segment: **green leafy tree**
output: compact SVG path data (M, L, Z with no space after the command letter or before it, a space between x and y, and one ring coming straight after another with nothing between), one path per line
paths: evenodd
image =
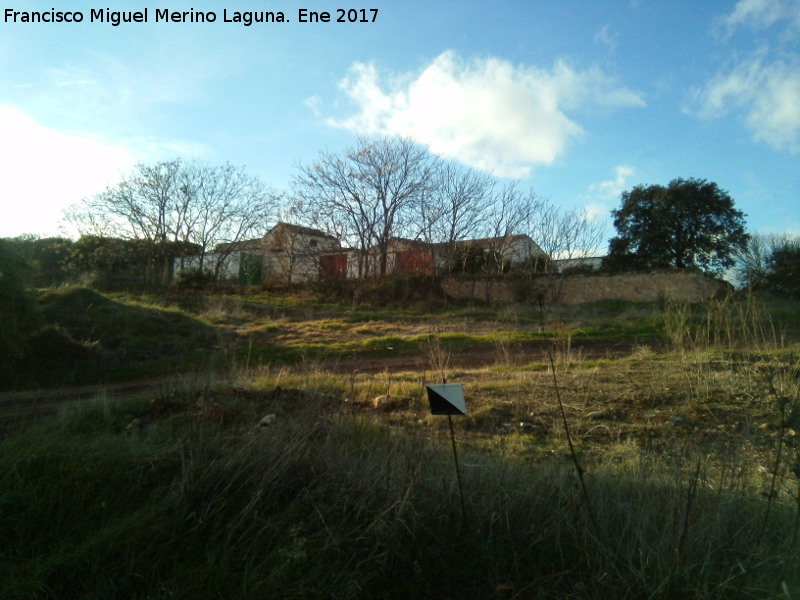
M8 240L15 254L27 263L25 271L25 282L32 287L44 287L56 285L65 282L68 276L68 264L73 244L71 239L59 237L43 238L33 235L22 235Z
M7 383L12 375L15 366L24 355L29 337L38 325L39 321L34 299L30 295L24 285L25 261L14 252L11 244L6 240L0 240L0 361L4 366L0 370L0 383Z
M774 249L768 259L765 280L765 288L781 295L800 299L800 238L792 238Z
M748 239L745 229L744 214L735 208L732 198L715 183L697 179L675 179L666 187L659 185L637 186L621 195L621 208L611 211L618 236L610 240L609 253L604 266L614 269L653 269L662 268L699 269L706 272L719 273L734 265L736 253L744 247Z
M114 286L122 284L139 284L156 285L165 282L171 270L171 265L175 257L190 256L199 253L199 247L188 242L174 241L155 242L141 239L125 239L87 235L83 235L73 245L69 261L69 268L74 275L93 274L101 286Z

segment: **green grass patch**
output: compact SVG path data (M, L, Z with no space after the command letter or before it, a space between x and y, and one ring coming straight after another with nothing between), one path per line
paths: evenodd
M110 297L86 288L70 287L41 291L37 299L45 326L31 338L26 359L20 366L17 375L17 386L32 385L39 387L72 383L120 381L147 373L168 373L179 367L194 368L206 361L207 356L218 342L217 331L202 320L176 308L165 308L137 300Z
M587 359L579 353L620 352L647 344L652 348L727 347L734 345L747 349L758 338L764 351L795 340L795 304L774 300L761 310L744 300L716 300L705 305L670 305L609 301L574 306L548 305L542 315L536 305L493 306L475 303L430 304L418 302L402 307L360 305L356 308L333 302L320 302L311 294L275 292L232 295L206 295L134 296L127 294L103 294L84 288L63 288L39 291L39 302L47 326L34 337L29 359L17 376L17 387L109 381L207 368L218 370L232 366L295 365L311 360L365 359L415 355L426 361L430 352L430 335L435 336L442 351L454 357L474 353L485 361L494 353L498 364L512 366L532 360L525 354L538 353L549 343L572 362Z

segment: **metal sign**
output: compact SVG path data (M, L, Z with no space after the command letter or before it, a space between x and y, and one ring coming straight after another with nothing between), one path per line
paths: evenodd
M462 384L439 384L426 386L431 412L432 415L466 415L466 408Z

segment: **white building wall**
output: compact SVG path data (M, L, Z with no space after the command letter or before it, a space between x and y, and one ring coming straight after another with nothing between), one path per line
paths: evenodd
M283 283L298 283L316 280L320 277L320 261L322 255L340 250L340 244L338 240L325 236L311 234L293 227L278 225L264 235L264 281L271 280Z

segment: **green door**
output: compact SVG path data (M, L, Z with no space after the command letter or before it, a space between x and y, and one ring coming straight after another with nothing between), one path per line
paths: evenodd
M258 285L262 283L262 265L263 263L261 254L246 254L242 253L240 257L239 278L240 285Z

